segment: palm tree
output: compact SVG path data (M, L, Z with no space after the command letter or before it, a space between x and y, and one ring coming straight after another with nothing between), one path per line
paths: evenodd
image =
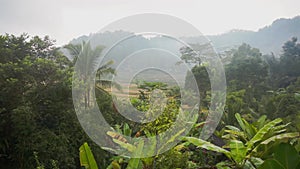
M90 106L90 95L91 87L94 87L93 84L86 84L93 81L91 79L95 74L98 79L96 80L97 84L95 85L97 85L96 89L104 91L100 86L103 86L100 84L111 84L111 82L109 81L103 81L101 80L101 76L109 74L114 74L115 72L113 68L111 66L114 62L111 60L99 66L100 57L102 52L104 48L103 46L98 46L93 49L90 43L84 41L80 44L69 44L64 46L64 48L68 50L74 66L76 67L76 73L78 73L80 78L83 82L86 87L84 99L85 105L86 108Z

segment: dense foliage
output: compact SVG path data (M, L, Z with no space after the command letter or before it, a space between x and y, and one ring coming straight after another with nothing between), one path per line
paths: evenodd
M61 168L79 168L79 164L78 149L83 142L90 141L81 128L76 117L73 106L71 94L72 64L53 44L49 37L30 37L24 34L18 37L11 35L4 35L0 36L0 99L0 166L6 168L35 168L37 159L46 168L52 168L54 163ZM98 148L94 148L98 153L102 153L101 159L103 159L103 151Z
M210 105L210 83L206 70L206 64L194 55L188 56L190 51L181 51L187 63L190 59L198 62L192 70L193 74L188 74L185 86L189 86L189 78L194 76L198 84L201 97L201 104L198 121L187 136L183 138L176 137L181 133L175 133L169 140L181 139L177 146L164 153L153 157L138 159L132 159L115 155L101 149L86 136L78 122L73 106L71 88L74 63L78 59L83 59L85 54L89 54L93 57L102 52L103 47L91 48L88 43L81 45L69 44L63 47L72 54L71 62L47 36L43 38L29 36L24 34L19 36L5 35L0 35L0 168L82 168L80 166L118 169L125 168L165 169L172 168L216 168L220 169L237 168L278 168L277 166L288 169L296 169L300 166L299 162L300 142L299 137L300 125L300 45L295 37L283 44L281 57L277 58L273 55L262 55L259 50L246 44L227 52L228 56L224 60L227 79L227 98L224 115L217 129L210 139L206 141L198 138ZM178 114L180 103L180 90L175 86L169 86L160 82L139 82L137 97L131 97L131 104L139 110L147 112L149 116L155 115L155 111L149 109L149 101L153 96L148 94L157 89L165 92L167 97L167 104L161 115L154 121L142 124L136 124L118 114L111 97L109 91L105 90L107 84L100 82L100 76L106 73L115 73L113 69L109 67L112 62L108 62L96 72L99 79L96 83L96 96L99 108L108 122L116 128L116 133L107 133L112 137L112 141L123 146L129 147L139 151L148 151L143 148L143 143L133 144L127 143L121 134L132 137L151 136L159 134L171 127ZM88 59L86 64L94 65ZM86 107L89 106L87 93ZM282 156L290 158L285 161Z

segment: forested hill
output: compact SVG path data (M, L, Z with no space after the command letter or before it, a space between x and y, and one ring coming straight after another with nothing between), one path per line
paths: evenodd
M218 50L225 50L234 46L238 46L243 43L250 44L252 46L260 49L262 53L268 54L272 52L276 55L280 54L282 48L282 44L292 37L300 37L300 16L297 16L291 19L279 19L275 20L272 24L261 29L255 32L254 31L236 30L226 33L219 35L213 35L208 37L213 43Z
M236 47L244 43L250 44L252 46L260 49L262 53L267 54L273 53L278 56L280 53L282 48L282 44L293 37L297 37L300 38L300 15L290 19L277 19L270 25L260 29L257 31L235 30L222 34L218 35L211 35L207 36L212 42L218 51L223 51L231 49ZM111 45L121 38L128 36L131 32L119 31L114 32L109 32L92 34L88 36L84 35L80 37L73 39L70 43L77 43L83 40L88 40L93 36L92 41L96 42L96 44L101 44L105 46L109 46ZM184 39L188 42L192 42L198 39L196 37L189 37ZM141 43L137 42L137 46Z

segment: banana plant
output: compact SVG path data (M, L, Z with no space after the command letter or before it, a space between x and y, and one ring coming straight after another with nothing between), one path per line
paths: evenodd
M270 150L275 146L281 142L285 141L289 139L299 137L299 132L288 133L286 127L291 123L282 124L282 119L278 118L272 121L267 120L267 117L263 115L258 120L251 124L241 117L241 115L237 113L235 116L239 124L239 128L232 126L226 126L225 132L226 134L222 138L229 140L239 140L243 142L247 147L247 151L253 156L262 158L266 158L270 154Z
M122 138L122 134L125 135L125 131L128 133L132 133L131 130L128 125L125 124L122 131L120 129L115 132L110 132L112 131L107 132L107 135L109 135L115 143L119 145L121 148L130 153L135 157L141 156L143 154L150 157L144 158L130 158L120 157L125 159L126 160L121 162L123 163L127 163L127 169L137 169L141 168L146 169L152 168L154 164L155 158L154 154L160 154L160 152L167 148L171 143L178 139L179 140L181 136L181 134L186 130L184 129L180 130L170 136L164 136L156 138L153 134L146 130L144 131L146 135L150 140L148 143L148 145L144 145L144 143L143 139L139 139L136 143L130 143L124 138ZM121 160L114 160L111 164L107 169L120 169L120 163L117 162ZM165 143L159 147L161 148L157 148L158 143ZM153 144L149 144L149 142L151 143Z
M285 124L281 124L282 120L279 118L269 122L266 121L266 117L260 118L256 123L250 124L238 114L235 114L236 118L239 124L241 129L234 126L226 126L227 130L225 130L226 134L223 138L227 140L227 144L223 147L217 146L209 142L193 137L184 137L185 142L186 140L185 146L191 143L201 148L211 151L222 153L227 156L230 161L224 168L234 165L237 168L245 168L254 169L258 167L263 163L262 156L265 152L267 146L268 150L269 150L273 143L277 143L283 140L286 140L292 138L299 137L299 133L286 133Z

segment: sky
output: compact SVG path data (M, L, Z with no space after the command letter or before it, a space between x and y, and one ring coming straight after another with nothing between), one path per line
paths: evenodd
M18 35L25 32L31 35L37 35L42 36L49 35L51 39L55 39L58 45L62 45L79 36L97 32L107 25L117 20L127 16L144 13L158 13L171 15L182 19L193 25L205 35L220 34L235 29L240 29L257 31L258 29L271 24L275 20L279 18L291 18L300 14L300 0L0 0L0 34L8 33Z

